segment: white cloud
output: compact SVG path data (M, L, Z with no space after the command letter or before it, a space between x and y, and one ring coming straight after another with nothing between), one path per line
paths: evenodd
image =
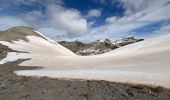
M170 13L167 13L168 9L170 9L170 5L167 3L170 2L170 0L139 0L141 1L135 0L120 0L123 4L124 9L125 7L126 12L124 13L128 15L125 15L129 17L134 17L132 19L132 20L136 20L136 17L133 16L135 16L139 15L138 16L137 18L141 21L155 21L162 20L170 18Z
M101 9L92 9L90 10L89 11L87 16L90 17L97 17L101 16L101 12L102 14Z
M108 23L112 23L116 22L118 18L115 16L110 17L106 18L106 22Z
M149 11L145 13L147 13L147 14L143 16L138 20L142 21L153 21L151 22L156 21L158 21L170 19L170 13L168 13L166 12L170 9L170 5L166 5L168 6L162 6L161 9L158 8L150 12Z
M0 20L1 18L0 23L0 30L6 30L12 27L19 26L23 26L21 25L26 26L28 25L26 24L25 21L18 17L14 17L4 16L0 16Z
M47 13L49 20L48 18L47 23L53 27L64 30L69 34L72 35L81 35L87 32L88 26L86 19L82 17L81 13L78 10L74 9L68 9L61 7L63 6L57 5L49 5L47 8Z
M54 28L50 27L45 27L37 29L38 31L42 33L46 36L54 40L58 41L61 39L59 38L63 38L67 37L67 33L66 35L65 31Z
M153 24L160 21L169 20L170 18L170 13L168 13L168 12L170 8L170 4L168 4L169 0L132 0L120 0L118 1L122 2L123 6L125 10L125 14L123 17L111 16L109 17L105 20L107 24L96 28L92 28L91 31L92 33L103 34L107 34L109 33L113 35L111 36L117 36L117 34L128 34L134 30L141 28L145 26Z
M28 25L34 27L41 28L46 28L50 27L58 31L62 31L65 35L67 32L68 36L74 36L81 35L87 32L88 28L88 24L86 20L81 13L81 12L75 9L69 9L64 7L62 1L60 0L51 0L42 2L42 0L34 0L26 1L28 0L19 1L21 0L16 0L16 2L11 1L10 0L8 4L11 5L15 5L15 6L23 4L24 5L30 5L34 3L37 3L43 6L44 8L44 10L37 10L31 11L27 13L22 14L22 16L20 15L15 18L8 17L4 19L7 20L13 20L6 23L3 21L0 22L1 23L1 28L5 27L5 26L10 28L10 26L21 25ZM3 3L7 3L5 0ZM10 7L9 5L8 7Z
M170 9L170 5L167 4L168 0L139 0L141 1L133 0L118 0L122 3L125 10L125 14L123 17L111 16L106 19L106 24L96 28L91 27L94 23L94 21L88 22L86 20L81 13L81 12L75 9L69 9L65 8L60 4L51 4L47 6L46 5L45 14L39 13L41 12L35 11L31 12L26 15L28 19L26 20L31 20L28 22L34 22L38 23L38 25L43 22L36 22L37 18L40 18L36 16L45 16L48 18L42 23L46 23L46 25L42 27L50 27L54 29L52 32L57 34L53 37L58 36L59 31L63 35L67 34L76 36L81 35L86 33L91 33L88 35L92 36L93 35L99 38L99 36L105 37L103 36L105 35L112 34L112 36L121 36L129 33L134 30L154 23L162 20L166 20L170 18L170 13L167 13L168 9ZM91 9L88 13L87 17L97 17L101 16L101 9ZM89 29L90 27L90 32L89 31L88 27ZM49 31L44 31L47 32Z
M29 12L25 14L22 16L23 18L27 23L29 25L36 27L41 25L42 26L39 21L42 21L40 20L41 18L41 17L45 16L40 12L42 11L32 11L30 12Z
M165 30L170 32L170 24L166 25L164 25L159 29L161 30Z
M47 32L46 34L52 37L61 36L67 37L66 36L66 35L69 37L85 35L84 37L89 39L90 38L91 40L92 35L97 38L101 37L105 37L107 35L114 37L115 36L120 36L125 35L132 31L145 26L153 24L156 22L169 20L170 18L170 13L168 13L168 12L170 8L170 3L169 5L170 0L116 0L122 3L123 7L125 10L124 16L120 17L114 16L109 16L109 17L105 19L106 23L97 28L92 27L96 22L93 20L87 21L86 18L94 17L95 18L101 16L102 10L100 9L92 9L86 14L88 15L82 15L81 12L75 9L71 9L65 8L65 7L61 0L55 1L57 0L51 0L43 2L40 0L33 0L29 1L23 0L24 1L17 0L15 3L13 0L11 4L19 5L22 4L29 5L35 2L38 2L42 4L44 8L43 10L37 10L29 12L23 15L24 16L12 17L0 16L1 21L0 22L0 29L3 30L14 26L23 25L28 25L32 26L37 27L43 32ZM104 4L107 1L103 0L93 0ZM2 4L0 4L2 11L3 9ZM10 7L8 4L4 6ZM164 33L163 32L160 28L160 32ZM87 32L89 35L88 37L86 34ZM49 34L51 33L52 35Z
M43 31L42 27L43 28L45 28L44 31L45 30L50 27L54 29L57 33L59 31L63 33L60 34L67 34L69 36L77 36L85 34L88 30L88 25L89 25L86 20L81 14L82 13L75 9L69 9L65 8L60 4L51 4L51 3L46 5L43 13L40 11L32 11L27 13L23 15L24 20L28 23L27 24L32 26L41 28ZM45 32L47 32L46 30ZM49 32L51 32L50 30ZM43 24L44 23L46 24Z
M95 21L90 21L89 23L88 21L88 26L91 26L95 24L97 22Z
M170 24L164 24L166 25L162 25L159 29L154 31L154 33L155 33L159 35L168 34L170 34Z

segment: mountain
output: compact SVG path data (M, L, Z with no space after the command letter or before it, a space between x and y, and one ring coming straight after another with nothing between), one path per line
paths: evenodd
M0 41L1 47L1 55L5 53L6 52L6 55L10 55L15 57L12 58L7 56L8 57L0 62L3 63L8 62L8 60L12 60L12 61L20 58L21 59L31 59L29 58L39 59L40 56L40 59L42 55L50 57L51 55L64 56L75 56L75 54L71 51L62 46L61 45L46 37L42 34L32 28L28 27L21 26L19 27L15 27L5 31L0 32ZM5 50L7 51L2 51L4 50L3 49Z
M72 42L62 41L58 42L58 43L67 48L75 53L79 55L85 56L90 55L94 55L101 54L107 52L108 52L117 48L130 44L134 43L145 40L143 39L137 39L133 37L128 37L130 38L124 38L120 40L112 41L108 39L103 40L105 41L99 40L89 43L86 44L78 41Z
M35 76L42 77L74 79L97 80L102 80L114 82L118 82L140 84L145 84L165 87L170 88L170 45L169 47L170 41L170 34L149 38L148 38L143 41L138 42L117 48L117 49L98 55L88 56L80 56L75 54L71 51L57 43L46 37L42 34L34 29L26 27L16 27L0 33L0 47L2 47L1 53L2 57L1 56L0 64L3 65L9 62L16 61L20 59L25 59L18 66L26 66L40 68L42 69L26 70L21 70L13 72L18 75L25 76ZM127 39L122 40L126 41Z

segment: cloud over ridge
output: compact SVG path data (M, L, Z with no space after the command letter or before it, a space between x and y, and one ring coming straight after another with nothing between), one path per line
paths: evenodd
M144 36L144 31L147 26L150 34L153 34L163 26L164 24L169 25L170 21L170 13L168 13L170 6L170 0L111 0L86 0L87 4L81 3L80 7L76 7L76 6L72 4L68 5L69 4L62 0L28 0L15 0L15 2L10 0L1 0L0 9L0 18L4 19L0 21L0 30L4 30L11 27L24 25L25 26L30 26L38 28L42 32L48 35L54 39L61 36L66 39L81 39L79 40L88 39L97 39L110 37L113 38L127 35L131 33L136 33L140 34ZM87 8L83 8L83 5L87 5ZM156 22L159 24L155 27ZM74 2L77 6L78 6L78 3ZM13 5L13 8L10 6ZM69 1L72 2L74 1Z

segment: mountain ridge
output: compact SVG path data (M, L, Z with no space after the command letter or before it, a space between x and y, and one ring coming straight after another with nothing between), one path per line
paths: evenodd
M65 47L69 49L78 55L86 56L89 55L95 55L100 54L111 51L112 50L113 50L126 45L142 41L145 39L137 39L133 37L127 37L129 38L125 38L118 40L112 41L109 39L102 40L98 40L93 42L88 43L84 43L79 41L71 42L63 41L59 41L58 43Z

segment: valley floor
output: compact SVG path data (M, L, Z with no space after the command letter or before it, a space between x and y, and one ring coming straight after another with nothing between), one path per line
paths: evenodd
M13 73L13 71L20 70L33 69L33 67L22 67L17 65L23 60L17 61L13 62L2 65L0 65L0 100L169 100L170 96L170 90L160 87L151 87L140 85L123 84L119 83L109 82L105 81L85 80L70 80L56 79L52 79L44 77L40 78L17 76Z

